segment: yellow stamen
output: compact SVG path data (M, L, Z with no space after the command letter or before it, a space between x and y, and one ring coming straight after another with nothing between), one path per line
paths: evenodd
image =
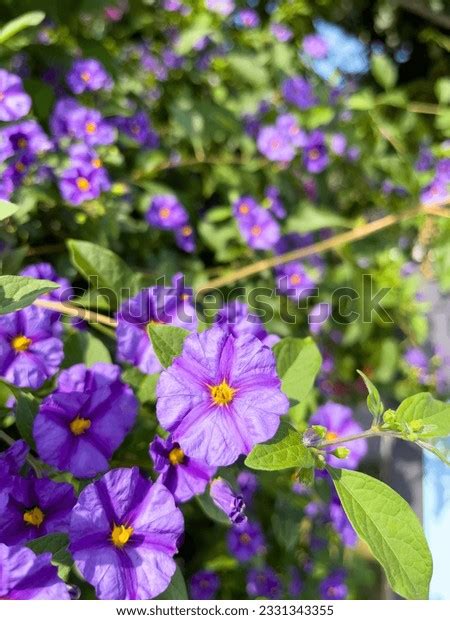
M95 132L97 128L97 124L96 123L91 121L92 122L87 122L85 127L87 132L90 134L96 133Z
M21 173L25 171L26 169L26 167L24 163L19 161L17 163L16 161L15 167L16 171Z
M133 533L133 527L128 527L124 525L115 525L115 523L111 533L111 539L114 545L119 548L123 548L124 546L129 540Z
M257 225L255 225L251 228L250 232L252 236L257 237L261 235L262 231L262 230L261 226Z
M28 141L25 139L27 138L20 138L17 143L18 147L22 149L26 148L28 144Z
M91 76L90 72L86 71L85 71L81 73L81 79L86 83L90 81Z
M168 457L170 462L172 465L176 465L183 464L185 457L184 451L179 448L173 448L170 452Z
M186 301L190 299L190 298L189 294L185 293L181 293L183 294L180 294L179 299L182 301Z
M135 135L139 135L140 131L140 126L136 124L133 124L131 127L131 132Z
M230 387L224 378L221 384L214 386L208 386L213 400L215 404L221 406L228 405L233 399L237 389Z
M91 420L77 416L70 424L70 429L73 434L77 436L85 433L91 426Z
M242 203L239 208L239 211L240 213L245 215L249 213L250 210L248 205L246 203Z
M97 169L101 168L102 166L102 160L99 158L94 158L91 162L92 166Z
M316 148L314 148L309 151L309 158L313 160L317 160L320 156L320 151Z
M84 192L89 191L89 190L91 186L89 180L84 177L78 177L76 180L76 184L79 190Z
M325 439L328 441L332 441L338 438L338 434L332 431L328 431L325 436Z
M294 285L300 284L301 280L301 276L297 274L293 274L290 278L290 282L293 286Z
M25 336L21 335L14 337L11 342L11 348L15 350L17 352L23 352L27 351L32 343L31 339Z
M32 509L26 511L23 515L23 521L28 524L33 526L38 527L43 523L45 516L39 507L35 507Z
M251 541L250 535L246 533L242 533L239 538L241 543L245 545L249 544Z
M170 215L170 209L166 207L159 209L159 216L163 219L167 219Z
M192 233L193 232L191 227L189 226L184 226L181 231L183 236L186 237L190 236Z

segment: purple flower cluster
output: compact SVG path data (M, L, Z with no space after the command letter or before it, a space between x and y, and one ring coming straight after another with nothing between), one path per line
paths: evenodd
M449 196L450 174L450 158L440 160L436 165L435 175L432 181L424 189L421 194L421 199L423 203L439 203L445 201Z
M189 217L185 209L175 196L168 194L161 195L155 195L152 199L146 215L146 219L149 224L154 227L163 230L170 230L175 231L175 239L178 246L185 251L191 253L196 249L194 230L189 223Z
M241 235L252 249L267 250L272 249L280 238L280 226L272 214L271 211L279 215L284 210L276 188L270 188L270 193L267 199L267 207L260 205L250 196L243 196L233 203L233 213L236 219Z
M74 62L66 78L68 86L74 94L78 95L86 91L96 91L104 89L109 90L113 87L113 82L111 78L107 73L101 63L95 59L82 59Z

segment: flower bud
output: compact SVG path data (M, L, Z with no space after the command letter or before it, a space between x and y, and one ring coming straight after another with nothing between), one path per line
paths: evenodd
M337 448L331 452L332 455L339 459L345 459L350 453L350 449L345 447L339 447Z

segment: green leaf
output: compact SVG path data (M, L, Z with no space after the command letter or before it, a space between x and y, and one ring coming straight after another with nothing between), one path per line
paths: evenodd
M171 365L175 357L179 356L182 351L185 338L189 335L189 331L182 328L173 326L156 324L148 324L148 333L152 343L154 351L162 365L165 368Z
M203 495L196 496L196 500L205 514L212 520L223 525L230 526L230 521L223 511L218 508L214 503L211 498L207 490Z
M117 308L120 304L122 299L134 294L139 290L139 275L132 271L124 261L116 254L108 249L90 242L71 239L67 241L71 262L79 272L89 283L93 289L102 289L101 293L109 299L112 307Z
M303 444L301 435L292 427L287 423L282 421L276 435L267 443L256 445L245 460L245 465L253 469L271 471L286 469L295 467L304 468L314 467L314 459L309 449Z
M34 420L38 412L39 404L39 400L30 394L23 392L19 393L15 393L16 398L15 417L16 424L22 438L26 440L28 444L34 446L33 431Z
M304 400L313 386L316 376L320 369L322 361L322 358L319 350L314 342L310 337L303 339L289 337L283 339L275 345L273 349L277 360L277 370L282 383L282 390L290 399L294 399L300 401Z
M47 280L18 276L6 275L0 277L0 314L6 314L23 308L32 304L35 299L44 294L59 287L59 285Z
M424 427L422 431L417 431L421 438L426 437L445 437L450 435L450 404L440 402L432 397L429 393L423 392L410 397L404 400L395 412L395 422L411 424L413 422L418 423L423 422Z
M300 205L298 215L294 215L287 220L287 232L310 232L330 227L337 227L352 228L353 224L347 219L338 213L319 208L308 203Z
M383 54L373 54L371 60L371 70L374 77L381 86L387 90L393 87L397 81L398 71L396 66L390 58Z
M374 556L384 568L390 585L395 592L408 599L427 599L432 572L432 558L419 520L407 502L387 485L363 473L344 469L338 470L330 468L332 478L346 514L360 538L366 541Z
M78 363L83 363L89 367L98 362L112 363L111 356L107 348L102 341L94 336L89 332L75 332L66 339L64 350L64 367L69 367Z
M15 213L19 208L18 206L14 204L4 200L0 200L0 221L5 219L9 217Z
M435 89L437 98L441 104L446 105L450 103L450 78L444 77L436 81Z
M197 16L191 25L181 33L175 45L176 54L185 55L191 51L196 43L202 38L214 32L214 28L212 24L212 15L203 13Z
M30 11L6 23L0 30L0 44L4 43L18 33L26 28L39 25L45 19L45 14L41 11Z
M367 406L369 410L375 418L379 418L384 412L384 407L378 390L366 375L362 371L358 370L357 371L363 380L368 391Z
M59 576L62 580L67 580L69 574L74 562L72 557L67 548L69 542L67 534L50 534L45 536L35 539L27 543L27 546L37 554L48 552L52 553L52 564L57 567Z
M188 600L189 598L184 578L180 569L178 565L167 589L162 593L155 599L162 600Z

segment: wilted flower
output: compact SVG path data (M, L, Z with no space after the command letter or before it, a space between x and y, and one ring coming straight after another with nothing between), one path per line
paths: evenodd
M288 409L288 400L280 389L280 381L276 374L275 359L270 349L266 347L256 338L247 334L236 337L216 326L202 333L189 335L185 340L182 354L174 360L171 366L162 372L157 388L157 416L162 427L172 433L173 440L181 444L185 453L210 465L231 465L242 454L248 454L255 444L264 442L273 437L279 425L279 419Z
M94 586L98 599L143 600L152 599L166 589L176 569L176 565L173 556L176 552L180 537L183 532L183 519L181 511L176 507L173 497L164 485L158 482L153 484L141 475L138 467L129 469L123 468L111 470L101 478L89 485L81 492L78 502L72 512L70 528L70 549L78 569L85 579Z
M211 482L210 489L210 496L216 506L227 516L231 523L237 525L245 522L247 518L244 513L245 509L245 504L242 496L236 494L228 483L222 478L216 478Z

